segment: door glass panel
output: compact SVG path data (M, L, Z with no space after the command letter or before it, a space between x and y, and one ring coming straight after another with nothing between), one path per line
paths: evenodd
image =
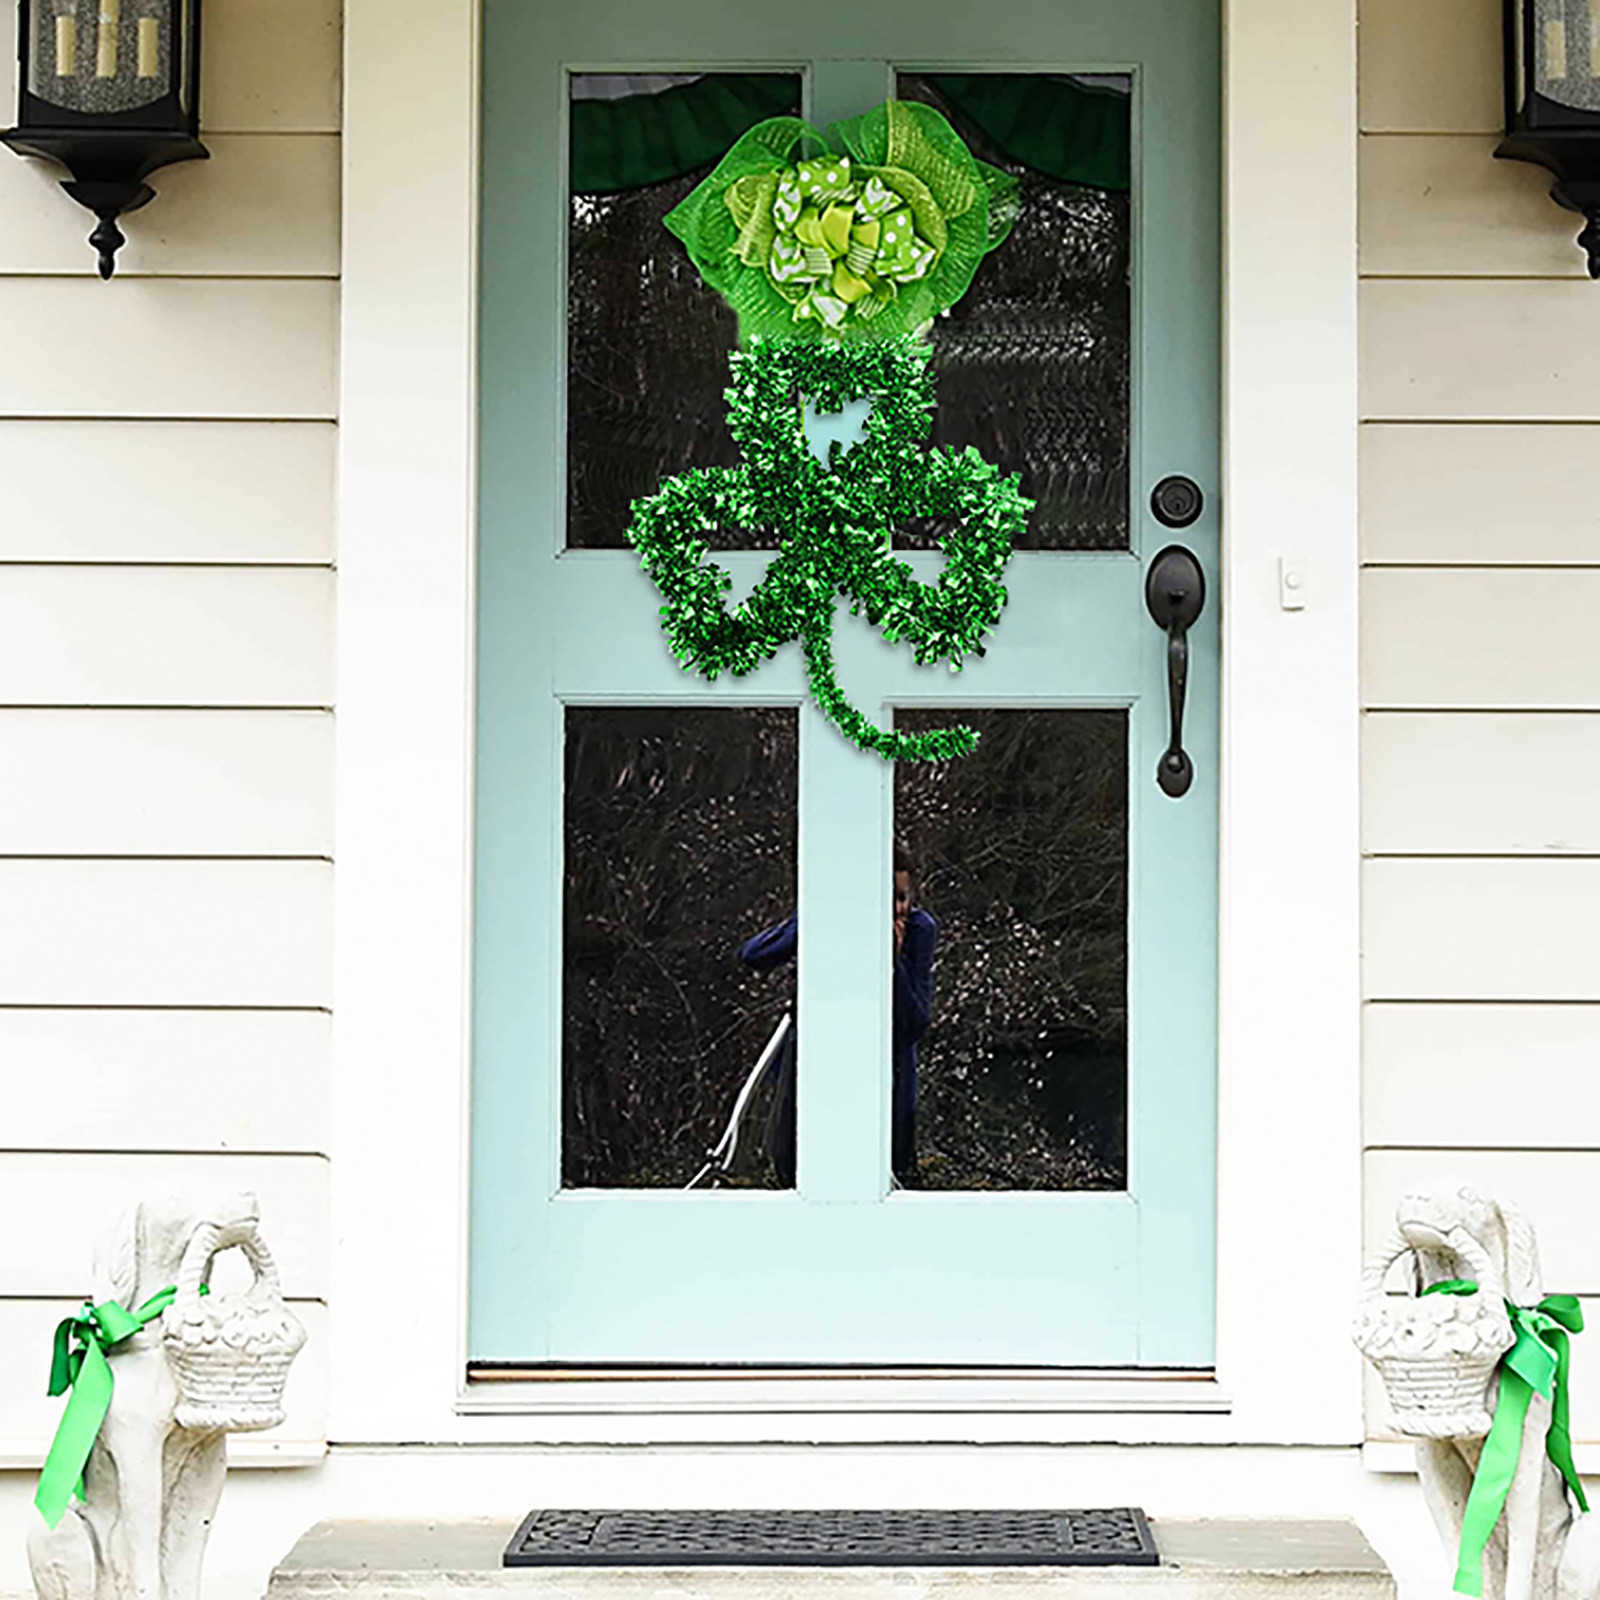
M894 725L914 732L960 720L981 733L976 751L957 761L895 766L897 880L893 1092L896 1176L908 1188L1023 1190L1120 1189L1126 1187L1127 1013L1128 714L1123 710L975 710L899 709Z
M797 712L791 707L566 707L561 1170L565 1187L772 1188L793 1184L794 961L785 925L796 903ZM726 1147L707 1171L708 1155L720 1142Z
M896 78L899 97L932 104L946 116L978 157L1018 177L1021 207L1006 245L985 257L967 294L935 326L931 335L938 386L933 437L938 444L976 447L987 459L1021 474L1021 490L1038 502L1017 548L1118 551L1129 547L1131 78L1126 75L950 74L903 72ZM936 525L913 526L896 538L901 548L931 548L939 533Z
M574 548L623 548L632 500L654 491L665 478L693 466L734 465L739 458L724 423L729 353L736 343L735 315L703 282L662 220L699 183L742 132L768 116L799 113L801 79L794 73L651 74L573 74L569 79L569 199L567 273L567 546ZM740 534L740 547L772 548L776 544ZM729 548L736 541L710 535L713 548Z

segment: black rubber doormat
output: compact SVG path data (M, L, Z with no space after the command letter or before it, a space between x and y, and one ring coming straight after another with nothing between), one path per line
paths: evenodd
M794 1511L535 1510L523 1520L503 1555L504 1566L698 1567L703 1566L1157 1566L1160 1560L1143 1510L1132 1507L1088 1510Z

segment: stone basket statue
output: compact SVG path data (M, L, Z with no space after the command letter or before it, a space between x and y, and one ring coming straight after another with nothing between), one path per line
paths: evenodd
M1488 1435L1492 1420L1490 1392L1500 1360L1514 1342L1502 1278L1485 1249L1458 1225L1443 1236L1436 1257L1449 1253L1453 1280L1477 1282L1480 1292L1472 1295L1423 1294L1422 1262L1414 1242L1397 1230L1384 1250L1367 1262L1354 1332L1356 1345L1377 1368L1387 1392L1398 1431L1410 1437L1433 1439L1471 1438ZM1390 1273L1403 1258L1411 1266L1409 1294L1402 1296L1385 1292Z
M306 1333L284 1303L271 1255L259 1236L257 1199L242 1193L201 1208L181 1202L146 1202L135 1207L99 1244L93 1275L95 1301L58 1333L56 1368L72 1392L35 1501L43 1517L30 1531L28 1550L38 1600L198 1600L206 1540L224 1483L227 1432L268 1428L282 1421L284 1383ZM252 1266L252 1282L242 1293L208 1292L215 1257L237 1246ZM67 1361L69 1335L78 1346ZM80 1497L67 1504L74 1483Z
M178 1427L195 1430L253 1431L277 1426L283 1419L282 1397L290 1364L306 1340L304 1330L284 1304L275 1265L251 1218L223 1224L204 1222L191 1234L179 1271L174 1302L162 1315L164 1345L177 1392L175 1420ZM255 1277L244 1295L202 1297L201 1286L208 1286L211 1262L221 1251L236 1245L250 1262Z
M1397 1206L1396 1233L1366 1265L1354 1328L1354 1340L1382 1377L1397 1431L1416 1440L1418 1473L1430 1513L1457 1566L1455 1590L1489 1600L1600 1600L1600 1519L1574 1513L1568 1485L1583 1506L1566 1432L1565 1331L1582 1328L1581 1314L1568 1296L1545 1296L1533 1229L1516 1208L1462 1189L1450 1194L1406 1196ZM1404 1260L1410 1267L1404 1295L1388 1292L1392 1270Z

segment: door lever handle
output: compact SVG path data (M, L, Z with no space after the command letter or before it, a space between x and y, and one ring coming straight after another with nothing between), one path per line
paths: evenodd
M1156 775L1159 787L1168 797L1179 798L1187 792L1193 780L1193 763L1183 748L1182 738L1189 660L1187 633L1203 611L1205 588L1202 570L1192 551L1174 543L1158 553L1148 569L1145 588L1147 608L1156 625L1166 631L1170 730L1168 747L1158 761Z

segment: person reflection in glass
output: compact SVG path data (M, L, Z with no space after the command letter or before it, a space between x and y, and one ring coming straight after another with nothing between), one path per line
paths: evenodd
M917 1185L916 1118L918 1092L918 1044L929 1023L932 1000L932 967L938 927L932 915L916 903L916 874L908 851L898 841L895 846L892 915L894 939L892 1028L891 1171L902 1188ZM793 1187L795 1175L795 1095L792 1033L780 1071L779 1104L774 1118L772 1154L779 1181L785 1187ZM797 914L747 939L738 952L741 962L755 971L768 971L794 958L797 941Z

